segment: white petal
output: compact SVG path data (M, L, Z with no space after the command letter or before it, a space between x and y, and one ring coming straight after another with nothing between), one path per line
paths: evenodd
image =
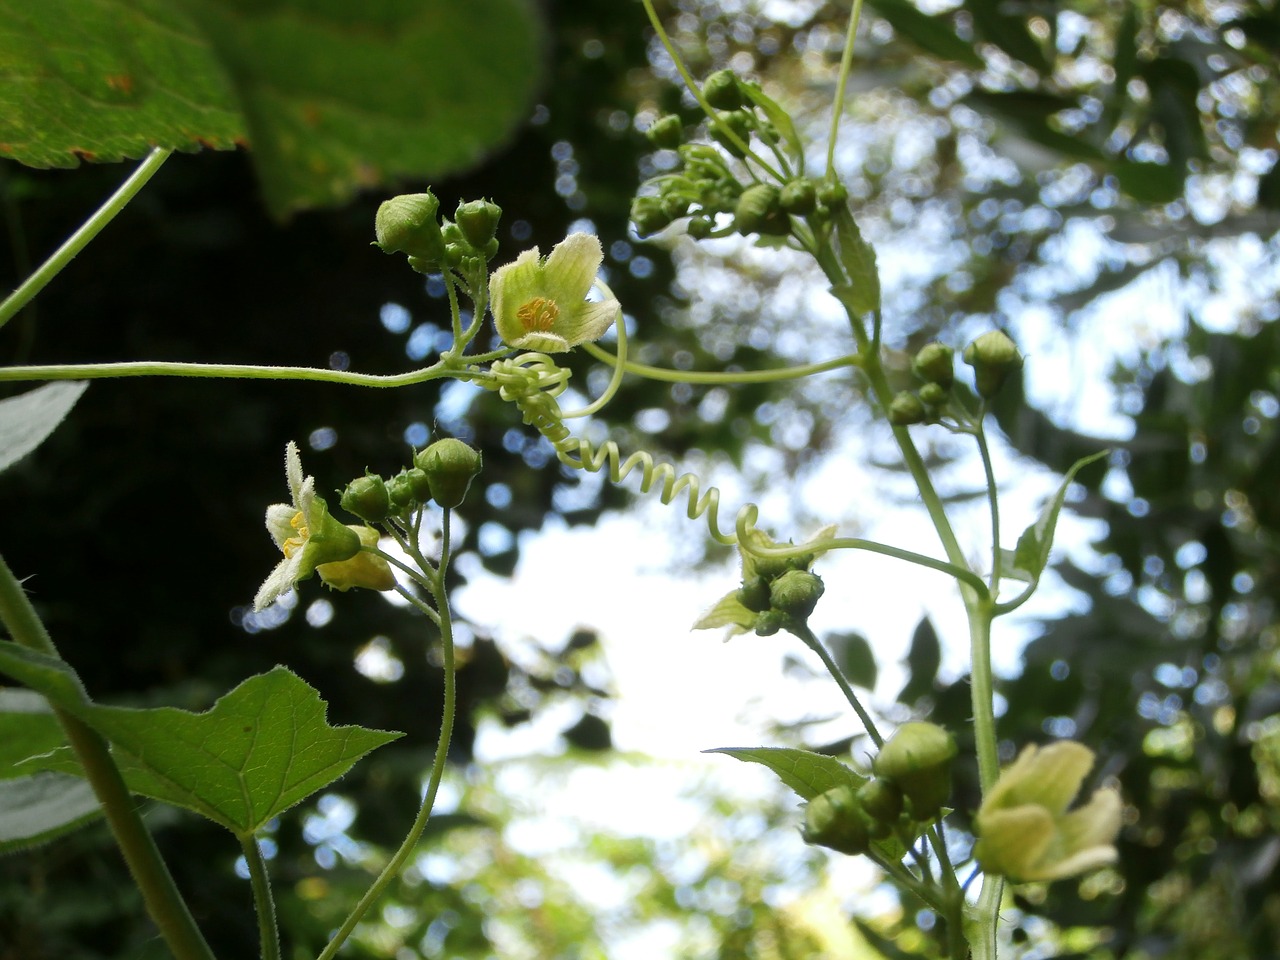
M491 276L489 287L490 307L499 336L505 343L512 344L526 332L517 314L521 306L538 296L547 296L542 287L538 247L520 253L516 260L497 269Z
M531 332L523 335L514 340L508 341L508 345L517 349L545 353L558 353L567 352L573 344L563 338L551 332Z
M293 501L297 505L299 501L299 493L303 484L303 474L297 444L291 440L286 447L286 474L288 483Z
M603 253L599 239L593 235L580 232L575 232L554 247L543 268L543 281L551 296L560 304L573 304L585 298L603 260Z
M275 504L268 507L266 515L265 524L277 547L282 548L285 541L297 535L297 531L291 524L298 511L296 506L288 504Z
M585 302L574 312L572 328L563 331L570 344L575 345L586 342L592 342L598 339L610 328L620 315L620 306L618 301L612 299L596 302Z
M254 599L254 611L259 612L274 602L278 597L287 592L295 585L295 569L297 565L294 559L284 559L276 566L257 592Z

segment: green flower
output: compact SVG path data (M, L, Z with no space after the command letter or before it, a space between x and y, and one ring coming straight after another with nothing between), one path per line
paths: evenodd
M564 352L582 343L596 340L613 324L621 310L616 299L589 302L585 299L594 281L603 258L600 241L594 236L579 232L571 235L555 246L548 257L540 259L537 247L522 253L515 261L496 270L490 279L490 304L499 335L506 344L514 348L549 353Z
M975 823L980 838L974 852L986 873L1005 876L1015 881L1051 881L1079 874L1116 861L1114 842L1120 828L1122 804L1118 792L1110 787L1096 791L1087 803L1067 813L1095 759L1091 750L1075 741L1059 741L1042 748L1027 746L1012 765L1005 769L980 806Z
M331 516L325 501L315 493L315 478L303 476L297 445L291 441L286 447L286 472L293 504L276 504L268 507L265 526L285 556L257 592L254 601L254 611L261 611L300 581L307 579L323 564L348 560L360 552L361 538L355 529L347 527Z

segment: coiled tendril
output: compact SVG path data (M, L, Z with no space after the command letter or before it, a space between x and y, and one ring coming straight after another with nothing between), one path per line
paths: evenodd
M608 466L609 480L618 485L637 467L641 474L640 493L647 493L660 485L659 497L663 504L670 504L683 493L686 499L688 519L705 519L709 533L720 544L736 546L755 525L758 515L756 504L747 503L738 512L734 529L728 533L720 529L719 516L720 490L710 486L703 493L700 478L691 472L680 474L672 464L658 461L647 451L637 451L624 460L616 442L610 441L597 448L588 440L574 436L564 422L565 417L556 399L565 390L570 373L556 366L548 355L537 353L526 353L514 358L494 362L489 370L490 377L480 382L517 406L525 423L533 427L552 444L560 462L572 468L596 473Z

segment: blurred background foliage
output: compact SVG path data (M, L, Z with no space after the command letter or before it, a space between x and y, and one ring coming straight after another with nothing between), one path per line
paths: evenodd
M1117 866L1081 881L1019 890L1012 950L1036 957L1238 958L1277 957L1280 932L1280 658L1277 651L1280 259L1280 6L1272 1L868 0L836 160L884 273L887 337L901 350L935 336L957 343L994 323L1011 329L1029 355L1025 385L1002 399L997 418L1017 462L1064 471L1077 456L1110 446L1107 467L1082 473L1071 508L1096 524L1092 551L1072 551L1057 569L1073 612L1039 625L1016 670L1001 681L1003 747L1071 735L1095 747L1131 802ZM65 654L98 698L201 709L243 677L283 661L324 693L332 720L407 731L320 798L281 820L271 837L285 939L296 957L312 956L407 819L438 723L439 672L425 623L371 595L329 600L310 590L283 617L251 618L246 605L272 560L259 517L284 492L280 449L298 437L306 468L331 488L369 468L392 473L428 436L461 435L485 451L483 486L465 504L462 555L504 574L518 559L518 536L556 517L582 524L627 504L625 492L557 470L549 451L492 395L430 385L394 392L264 382L100 381L45 447L0 478L3 546ZM668 841L575 825L555 851L533 854L516 839L560 763L595 765L626 783L609 745L610 676L593 631L541 638L519 657L477 627L466 632L454 812L439 819L421 860L347 954L371 957L608 957L619 943L664 930L662 956L797 957L849 954L849 915L886 957L933 955L914 905L856 898L821 871L846 867L798 844L790 801L699 795L695 827ZM441 291L367 245L380 192L280 223L267 216L244 152L176 156L105 234L0 336L5 364L150 358L318 365L387 373L429 361L448 325ZM542 5L545 76L525 125L468 174L431 183L447 211L455 200L492 196L505 208L501 262L533 243L545 250L585 220L603 239L609 281L636 328L640 360L684 368L753 368L843 354L846 340L812 273L782 253L728 240L696 248L677 232L641 244L625 223L635 186L673 161L648 147L641 130L665 111L700 121L635 2L553 0ZM805 475L831 455L887 460L889 435L874 427L852 384L821 378L794 388L726 389L629 382L602 418L622 447L661 449L718 474L737 469L747 492ZM0 862L0 959L163 955L101 827ZM726 65L763 81L814 140L811 172L819 172L847 5L816 0L684 0L657 6L696 76ZM122 178L118 166L42 173L5 163L0 172L6 227L0 282L12 285ZM250 956L257 936L229 838L186 815L152 809L160 843L220 956ZM911 644L908 681L886 712L966 727L968 681L942 670L937 634L925 620ZM490 770L469 763L476 725L489 720L515 728L565 716L558 754ZM815 519L862 524L902 490L891 474L848 502L811 509ZM850 634L831 639L856 675L875 683L866 639ZM972 770L963 770L954 805L962 814L978 801ZM932 457L964 466L958 446L924 433ZM596 384L602 372L579 360L576 383ZM785 735L817 746L818 731L801 725ZM796 495L789 505L801 530L811 510Z

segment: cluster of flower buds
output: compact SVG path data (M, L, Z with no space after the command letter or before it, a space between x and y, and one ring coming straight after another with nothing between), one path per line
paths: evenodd
M728 69L710 74L702 88L703 99L716 111L709 120L708 134L713 143L685 143L683 121L675 114L665 115L652 124L646 134L655 147L676 150L682 161L682 169L647 181L655 193L634 199L630 216L640 237L652 235L688 216L688 231L695 239L739 233L743 235L786 236L792 231L792 216L824 219L832 208L845 202L846 192L841 184L798 176L782 184L764 183L731 168L729 158L742 159L754 138L767 148L776 148L780 139L777 128L758 108L759 90L749 95L743 81Z
M912 361L912 372L924 383L916 389L899 391L891 400L888 415L891 423L904 426L919 423L936 423L946 411L955 377L955 361L953 348L938 342L930 342L919 350ZM1010 376L1021 370L1023 360L1015 344L1004 332L996 330L980 335L963 350L963 360L974 369L975 389L982 398L988 399L996 395Z
M811 553L785 559L756 558L750 575L744 579L736 597L742 606L755 614L754 631L758 636L770 636L792 624L804 623L813 611L824 591L824 584L820 577L809 569L815 558Z
M804 841L853 855L866 853L873 842L895 836L914 839L925 825L939 817L951 790L951 764L957 752L955 741L947 731L932 723L914 722L903 724L882 747L873 764L874 777L858 785L840 784L811 799L805 810Z
M461 504L473 479L481 471L482 455L461 440L447 438L435 442L415 454L412 465L387 479L370 472L354 480L342 491L340 502L344 509L369 523L378 523L393 517L405 517L433 501L442 507L451 509Z
M499 244L495 236L502 211L495 203L485 200L459 202L452 221L439 217L439 200L428 190L423 193L396 196L380 204L375 220L376 245L387 253L405 253L412 268L424 274L462 267L468 261L487 262L497 254Z

